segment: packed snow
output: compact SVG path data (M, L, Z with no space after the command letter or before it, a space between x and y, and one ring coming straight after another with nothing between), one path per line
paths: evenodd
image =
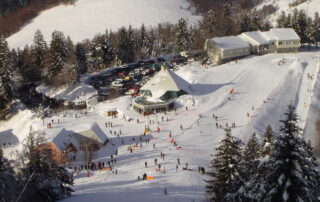
M134 202L167 201L202 201L205 197L205 176L198 173L198 166L208 168L210 157L218 143L224 135L223 128L228 124L235 123L236 127L232 129L232 134L245 141L255 131L260 138L267 125L271 124L277 130L279 125L278 120L283 118L283 112L287 109L287 105L292 101L296 107L301 120L299 124L303 128L311 120L307 119L315 99L313 95L315 87L318 86L320 62L319 52L304 52L295 54L269 54L262 56L250 56L241 60L218 66L214 65L206 68L195 62L182 66L176 72L180 77L189 82L191 91L189 95L184 95L177 99L177 111L155 114L144 117L133 110L131 106L132 97L125 96L99 103L90 111L71 111L54 114L45 119L45 124L54 120L51 129L44 128L42 121L27 110L22 111L7 122L1 122L0 131L6 131L11 130L20 142L26 137L30 128L44 130L50 140L55 130L64 129L78 131L84 126L96 123L111 141L94 155L94 162L104 162L109 161L112 153L117 160L114 167L117 171L117 175L108 170L90 171L90 177L86 177L85 171L75 173L75 192L72 197L65 199L66 202L80 201L130 201ZM116 118L108 117L104 113L109 109L116 109L119 113ZM141 148L139 139L146 126L150 126L151 132L147 133L143 140ZM169 132L182 150L177 150L169 141ZM9 156L12 151L20 148L18 144L5 149L5 154ZM149 180L137 180L138 176L142 177L144 173L155 179ZM154 162L155 158L161 165L161 172L157 171ZM80 152L73 166L80 166ZM181 158L181 164L176 171L177 158ZM104 122L112 122L113 126L106 127ZM313 140L314 136L309 134L306 138ZM188 163L189 170L181 170ZM161 152L165 154L164 161L160 157ZM165 186L169 195L163 195ZM128 147L133 148L133 153L128 152ZM151 139L149 145L145 142L147 138ZM217 121L213 118L213 114L219 117ZM118 149L118 156L113 154ZM134 143L138 143L138 147L134 147ZM217 128L216 123L222 126Z
M83 40L92 38L98 33L105 33L106 30L111 30L115 31L123 26L127 27L130 25L135 28L140 28L143 22L147 26L155 26L159 23L167 22L176 23L181 18L186 18L191 25L195 23L201 18L198 16L193 16L190 10L188 10L189 4L184 0L113 0L77 0L75 5L61 5L48 10L44 11L29 24L24 27L18 32L8 38L7 40L9 44L10 48L22 48L27 44L32 44L33 39L35 32L39 29L44 35L46 41L50 41L52 32L56 30L63 31L65 35L69 35L74 42L79 42Z

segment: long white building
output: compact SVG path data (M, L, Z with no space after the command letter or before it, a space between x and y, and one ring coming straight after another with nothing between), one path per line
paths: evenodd
M207 52L209 59L213 62L219 64L227 62L232 60L250 55L250 54L261 55L269 53L296 53L301 45L300 42L300 38L292 28L275 28L265 32L258 31L250 32L246 32L236 36L218 37L206 40L205 45L205 49Z

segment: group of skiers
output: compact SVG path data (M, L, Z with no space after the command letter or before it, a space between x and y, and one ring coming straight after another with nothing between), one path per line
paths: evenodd
M113 123L112 125L112 122L108 121L109 122L105 122L105 124L106 128L111 127L112 127Z

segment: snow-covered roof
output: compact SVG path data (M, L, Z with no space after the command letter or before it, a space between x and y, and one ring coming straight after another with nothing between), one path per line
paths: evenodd
M240 37L238 36L228 36L226 37L220 37L209 39L209 43L212 43L216 45L219 49L224 50L229 50L243 48L248 48L250 47L248 43Z
M269 41L267 37L260 31L254 31L252 32L245 32L240 35L239 35L242 39L246 40L246 37L250 38L255 41L257 41L255 42L261 45L265 44L269 44Z
M291 28L274 28L269 31L265 32L262 33L265 35L266 39L267 38L270 40L300 40L300 38L295 31Z
M190 84L185 80L176 74L174 72L163 66L160 72L159 72L142 87L141 86L141 90L150 90L152 94L152 97L156 99L161 97L163 95L168 91L178 91L182 90L189 94L190 90Z
M56 146L59 151L63 151L63 150L67 145L71 143L73 145L78 148L79 147L81 142L79 142L85 138L90 138L95 140L100 143L104 143L107 139L106 135L102 130L97 123L93 123L93 124L82 127L78 131L68 130L64 129L66 128L61 128L57 130L50 141ZM84 138L79 138L81 136Z

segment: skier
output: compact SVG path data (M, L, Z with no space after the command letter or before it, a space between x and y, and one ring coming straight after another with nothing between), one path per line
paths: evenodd
M180 129L183 130L183 127L181 123L180 125Z
M177 158L177 162L179 166L180 164L180 158Z
M167 187L164 187L164 194L167 195L168 194L167 191Z
M178 167L180 166L176 165L176 171L178 171Z
M157 159L154 159L154 163L156 167L157 164Z
M155 149L155 144L153 144L153 149Z
M145 168L147 168L147 162L145 162Z

